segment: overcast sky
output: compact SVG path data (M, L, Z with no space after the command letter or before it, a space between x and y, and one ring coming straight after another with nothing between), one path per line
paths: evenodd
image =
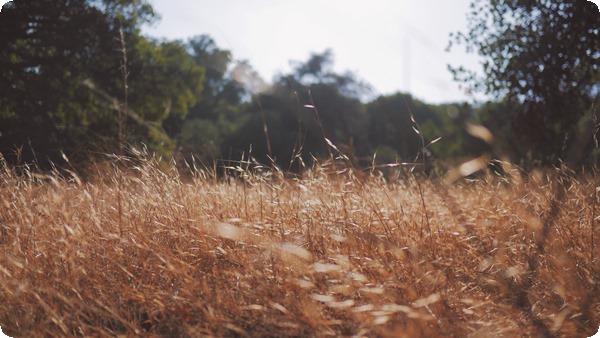
M453 79L447 68L448 63L455 65L462 64L472 68L478 67L478 56L465 54L463 46L454 47L451 53L445 52L449 39L449 33L465 29L470 0L383 0L365 1L343 0L308 0L296 1L274 0L187 0L150 0L161 20L152 27L145 27L144 32L151 36L172 39L184 39L201 34L207 34L214 38L219 47L230 50L236 60L248 60L263 78L270 82L275 74L290 71L290 60L306 61L312 52L323 52L327 47L333 50L336 71L350 70L374 87L376 94L388 94L400 91L408 91L418 98L431 103L471 100Z

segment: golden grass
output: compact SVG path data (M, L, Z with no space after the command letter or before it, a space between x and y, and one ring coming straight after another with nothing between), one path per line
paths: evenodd
M377 176L356 178L351 171L329 176L320 167L297 180L242 171L238 179L220 180L208 177L181 178L174 169L162 169L151 159L126 172L115 165L86 183L72 177L17 175L8 167L0 176L0 327L9 336L315 336L471 336L475 337L553 335L575 337L592 336L600 324L600 303L598 250L592 252L592 218L598 216L595 175L578 178L558 172L521 179L515 176L510 184L492 180L450 185L410 178L389 183Z

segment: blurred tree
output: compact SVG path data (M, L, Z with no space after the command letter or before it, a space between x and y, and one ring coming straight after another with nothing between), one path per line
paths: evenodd
M94 143L108 151L115 151L118 120L118 111L123 111L129 124L127 141L144 141L157 151L168 152L173 146L162 124L169 115L184 116L187 112L188 106L194 104L201 96L203 69L191 62L185 48L177 42L160 43L148 40L140 35L140 25L155 19L153 9L145 0L118 0L88 1L84 0L34 1L16 0L5 5L0 15L0 108L0 150L11 162L18 160L11 154L15 148L22 148L21 160L30 163L38 152L38 165L46 168L49 160L56 161L63 151L71 157L84 157L90 143ZM125 107L124 86L121 74L122 69L127 71L129 107ZM123 60L122 42L127 50L127 63ZM125 40L119 41L121 30Z
M271 89L257 98L258 110L262 109L269 129L274 156L283 167L297 167L291 162L301 156L305 163L310 163L314 157L326 157L330 149L324 138L328 139L347 155L357 157L368 155L369 147L366 126L368 122L361 99L370 93L370 87L357 79L351 72L340 74L333 72L333 54L329 49L322 53L312 54L305 63L296 62L291 74L279 75Z
M324 84L334 86L338 89L339 93L344 96L349 98L366 99L370 96L372 89L370 85L360 80L352 72L347 71L343 74L338 74L333 71L334 57L333 53L331 49L327 49L321 53L313 53L305 63L299 62L292 62L294 66L293 73L280 77L280 82L287 82L289 78L293 78L296 82L305 86L309 86L315 84Z
M177 41L156 42L143 38L138 38L132 49L129 80L129 106L139 112L144 121L150 122L154 127L144 128L134 135L139 135L138 142L146 142L152 145L151 149L156 150L163 154L171 154L175 148L176 139L181 131L175 127L172 122L186 119L189 110L202 99L203 95L204 68L196 63L187 51L184 43Z
M383 146L393 149L401 161L411 162L422 155L422 149L421 138L417 131L413 128L414 124L411 119L411 114L414 116L415 120L420 127L427 127L423 130L423 135L425 142L429 142L440 136L440 129L442 128L440 118L432 107L420 101L415 99L410 94L397 93L397 94L386 96L382 96L367 104L367 111L369 118L368 131L370 144L375 148L375 150Z
M494 137L494 141L492 145L492 152L494 157L500 157L505 159L509 159L516 163L523 166L527 166L526 160L528 156L527 152L529 149L521 145L521 140L515 138L511 121L511 114L520 108L519 103L515 104L505 100L501 102L495 102L489 101L477 107L476 111L478 122L482 124L490 130Z
M92 98L90 92L75 82L86 76L86 71L102 43L103 35L93 34L96 27L106 25L103 15L98 9L87 5L85 1L14 1L6 4L0 14L0 62L1 68L0 79L0 150L6 157L15 146L29 146L42 154L47 154L54 158L58 156L59 145L63 142L74 144L83 133L76 126L89 126L95 112L82 109ZM27 162L33 160L33 155L27 147L22 155ZM69 96L69 100L62 99Z
M246 63L241 62L235 65L230 52L219 48L211 37L203 34L192 38L186 43L187 49L194 63L205 69L205 74L203 86L202 99L190 108L189 114L183 119L170 119L171 130L177 130L178 153L183 160L190 161L193 157L206 165L210 165L222 156L221 147L225 139L237 130L241 124L243 108L248 104L243 101L248 94L246 88L234 77L239 76L240 68L249 67Z
M456 103L452 104L444 104L433 107L437 114L441 122L441 127L438 132L442 139L431 146L435 152L436 158L444 160L446 166L453 166L467 159L471 159L484 153L490 153L492 150L488 144L482 140L472 135L468 132L468 124L478 125L482 124L487 125L482 118L483 113L480 107L475 108L466 103ZM425 135L430 135L425 125L422 128ZM505 113L506 117L507 110L501 110L501 113Z
M231 64L232 58L230 51L220 49L209 35L201 35L192 38L187 42L188 48L195 62L206 69L204 92L205 97L217 97L223 92L224 88L229 82L226 74ZM232 101L239 102L239 97L229 98Z
M566 157L566 150L577 132L577 123L586 113L590 114L593 100L597 100L600 89L600 18L597 7L589 1L571 0L567 1L509 0L473 0L468 18L468 32L455 35L450 43L466 44L467 51L477 51L483 60L483 77L462 67L449 67L456 79L470 85L472 89L484 91L506 101L513 108L511 130L523 148L519 153L528 153L531 159L539 159L548 165Z

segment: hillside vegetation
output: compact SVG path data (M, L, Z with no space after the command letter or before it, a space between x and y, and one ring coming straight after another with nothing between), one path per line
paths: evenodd
M487 177L448 184L408 175L401 177L334 169L327 163L313 169L300 178L286 178L276 172L241 164L225 179L203 172L188 177L151 159L134 160L122 158L92 167L98 173L83 183L76 174L41 175L5 165L0 180L0 325L5 334L16 337L55 336L388 336L392 337L441 336L552 336L587 337L596 333L600 322L598 232L592 221L599 216L597 186L593 173L577 176L560 171L522 175L509 171L506 178Z

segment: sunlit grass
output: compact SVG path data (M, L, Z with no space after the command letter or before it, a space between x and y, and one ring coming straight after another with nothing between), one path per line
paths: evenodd
M68 173L63 176L39 176L5 167L0 177L0 327L10 336L133 335L178 336L407 336L532 336L549 333L564 336L587 337L598 331L600 304L598 249L592 252L592 221L598 214L595 175L576 177L559 171L533 175L448 184L409 176L402 180L385 180L376 174L364 176L348 171L330 175L325 165L309 172L301 179L288 179L277 173L260 174L247 169L225 180L206 173L182 178L174 168L162 168L152 159L105 166L85 183Z

